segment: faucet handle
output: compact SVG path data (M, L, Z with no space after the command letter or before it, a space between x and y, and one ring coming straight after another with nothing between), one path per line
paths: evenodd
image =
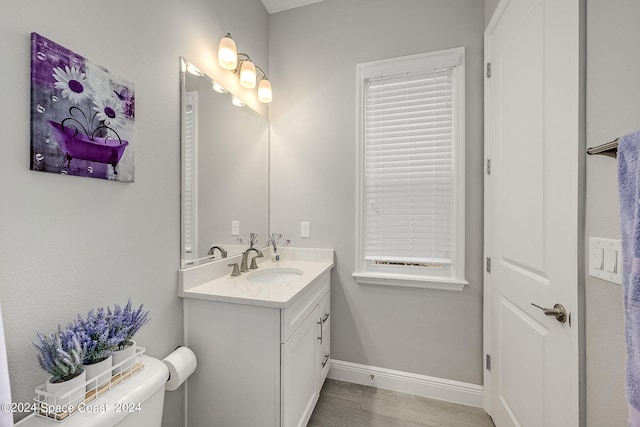
M253 259L252 257L252 261L250 266L249 269L258 269L258 264L257 266L256 258L258 258L263 257L260 255L256 255Z
M233 267L233 272L232 270L231 277L233 277L240 276L241 274L238 263L230 263L232 264L228 264L228 266Z

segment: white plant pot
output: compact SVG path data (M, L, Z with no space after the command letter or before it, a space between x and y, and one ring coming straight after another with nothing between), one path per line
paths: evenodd
M108 385L111 378L111 373L110 369L112 365L112 358L111 354L108 358L100 362L88 365L83 365L86 371L87 381L91 381L87 386L87 392L94 389L98 390L107 385Z
M47 399L47 405L55 407L71 405L76 406L84 400L85 394L85 390L83 386L86 381L86 371L82 371L81 374L70 380L58 383L50 382L58 377L52 377L45 385L45 392L56 395L57 398ZM68 397L62 397L69 392L73 392Z
M112 375L116 375L128 372L131 368L133 364L134 360L134 356L136 352L136 342L132 340L132 344L128 346L121 350L117 350L112 353L112 365L115 367L112 371ZM121 366L122 367L117 367L117 365L126 360Z

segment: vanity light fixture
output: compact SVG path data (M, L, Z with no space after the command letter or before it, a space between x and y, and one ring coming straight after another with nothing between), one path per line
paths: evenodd
M227 35L221 39L219 46L218 57L218 62L221 67L227 70L235 71L237 67L237 49L235 41L231 37L230 33L227 33Z
M256 71L256 67L254 63L250 59L240 60L240 82L243 87L251 89L256 87L256 82L257 78Z
M249 55L242 53L238 53L236 44L231 37L229 32L220 40L218 55L218 62L221 67L227 70L233 71L239 77L241 86L251 89L258 86L258 100L263 103L270 103L272 100L272 90L271 85L266 75L262 69L253 63Z
M265 78L261 79L258 85L258 98L260 102L265 103L270 103L272 100L272 93L270 81Z

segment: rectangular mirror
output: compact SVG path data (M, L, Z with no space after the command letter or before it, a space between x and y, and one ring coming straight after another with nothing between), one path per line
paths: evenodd
M269 126L267 120L240 101L210 77L204 74L193 64L181 57L181 127L182 131L181 188L181 267L187 267L221 259L220 251L215 251L214 258L208 253L212 246L222 247L230 256L243 252L249 245L249 233L258 233L257 247L266 247L268 232L268 202Z

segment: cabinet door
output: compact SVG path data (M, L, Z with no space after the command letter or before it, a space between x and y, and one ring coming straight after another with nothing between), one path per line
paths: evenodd
M319 393L330 369L330 295L328 292L318 305L319 314L318 323L318 334L316 357L316 388Z
M316 387L315 364L317 347L316 343L318 334L317 324L319 317L319 310L317 306L286 343L282 344L281 356L282 360L281 375L282 392L281 407L281 418L283 427L302 427L306 426L314 407L318 395Z

